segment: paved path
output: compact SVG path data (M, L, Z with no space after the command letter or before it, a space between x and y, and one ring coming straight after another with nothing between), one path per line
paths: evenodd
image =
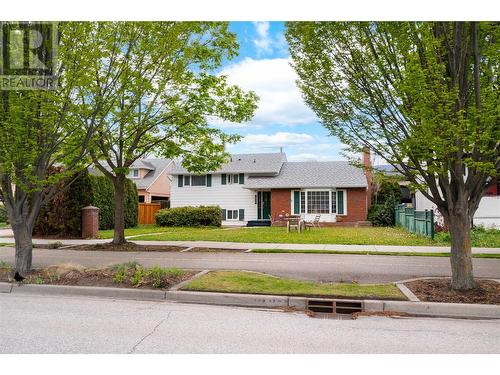
M34 266L46 266L59 263L74 263L92 267L102 266L136 260L145 266L160 265L164 267L176 267L190 269L234 269L258 271L280 276L304 279L326 281L357 281L363 283L396 281L414 277L429 276L451 276L450 258L399 256L365 255L282 253L235 253L221 252L217 253L141 252L80 251L65 249L50 250L42 249L34 249L33 256ZM477 259L473 259L475 276L480 277L500 278L500 259ZM14 249L9 247L0 247L0 259L12 263L14 259Z
M451 319L366 317L355 320L341 320L310 318L304 314L228 307L177 304L165 302L126 301L79 297L52 297L32 295L18 296L0 293L0 353L434 353L500 353L500 325L498 321L484 320L455 320Z
M245 243L227 242L205 241L153 241L135 240L135 237L130 241L138 244L147 245L186 246L187 247L215 247L229 249L275 249L298 250L330 250L353 251L410 252L449 252L449 247L437 246L400 246L378 245L352 245L330 244L295 244L273 243ZM110 239L90 240L81 240L77 239L67 240L41 239L34 239L34 243L44 244L52 242L59 241L66 245L79 244L105 243L111 241ZM500 254L500 248L485 248L476 247L472 248L472 253L481 253ZM0 230L0 243L14 243L14 239L5 230Z

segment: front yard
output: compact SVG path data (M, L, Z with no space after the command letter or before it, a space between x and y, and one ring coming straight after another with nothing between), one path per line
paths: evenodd
M287 233L285 227L241 228L223 228L203 227L199 228L177 227L160 227L152 225L126 229L126 236L136 236L134 240L194 241L199 240L229 242L256 243L286 243L309 244L338 244L371 245L427 246L449 246L449 236L438 233L434 240L410 233L401 228L391 227L333 227L313 229L300 233L295 232ZM473 232L472 245L476 247L500 247L500 230L480 230ZM105 239L113 237L113 230L100 231L99 237Z

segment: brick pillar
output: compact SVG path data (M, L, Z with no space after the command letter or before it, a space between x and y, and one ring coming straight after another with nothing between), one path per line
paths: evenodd
M87 238L94 239L98 238L99 220L99 208L92 206L87 206L82 209L82 238L87 239Z

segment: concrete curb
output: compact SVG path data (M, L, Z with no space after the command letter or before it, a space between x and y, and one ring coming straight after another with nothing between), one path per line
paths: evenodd
M19 286L8 283L0 283L0 292L16 294L28 294L82 296L88 296L135 300L162 301L168 301L186 303L265 308L292 308L300 310L306 310L307 298L286 296L227 293L203 292L172 290L167 291L102 287L68 286L26 284ZM362 300L365 311L374 312L382 312L386 311L401 312L417 316L486 319L500 319L500 305L444 303L379 300Z
M395 283L395 284L398 289L412 302L418 302L420 301L416 295L408 288L402 283L398 282Z
M77 296L90 296L123 299L140 300L157 301L161 301L165 300L165 291L155 290L136 289L126 288L102 287L80 286L54 285L45 285L27 284L15 285L7 283L0 283L0 290L6 289L8 284L11 286L11 290L5 293L20 294L60 295Z

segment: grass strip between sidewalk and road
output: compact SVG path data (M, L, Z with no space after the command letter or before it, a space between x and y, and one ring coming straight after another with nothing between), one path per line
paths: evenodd
M193 280L183 287L182 290L193 291L237 293L300 296L331 297L353 298L358 299L364 298L377 299L383 299L406 300L404 296L394 284L368 284L346 283L325 283L305 281L286 278L276 277L264 274L254 272L232 271L212 271L205 275Z
M440 252L436 253L428 252L400 252L378 251L358 251L336 250L319 250L311 249L313 250L301 249L297 250L289 249L252 249L251 252L254 253L293 253L316 254L336 254L359 255L375 255L398 256L413 256L436 257L449 257L451 253L447 252ZM472 255L473 258L481 258L500 259L500 254L481 253L477 253Z

